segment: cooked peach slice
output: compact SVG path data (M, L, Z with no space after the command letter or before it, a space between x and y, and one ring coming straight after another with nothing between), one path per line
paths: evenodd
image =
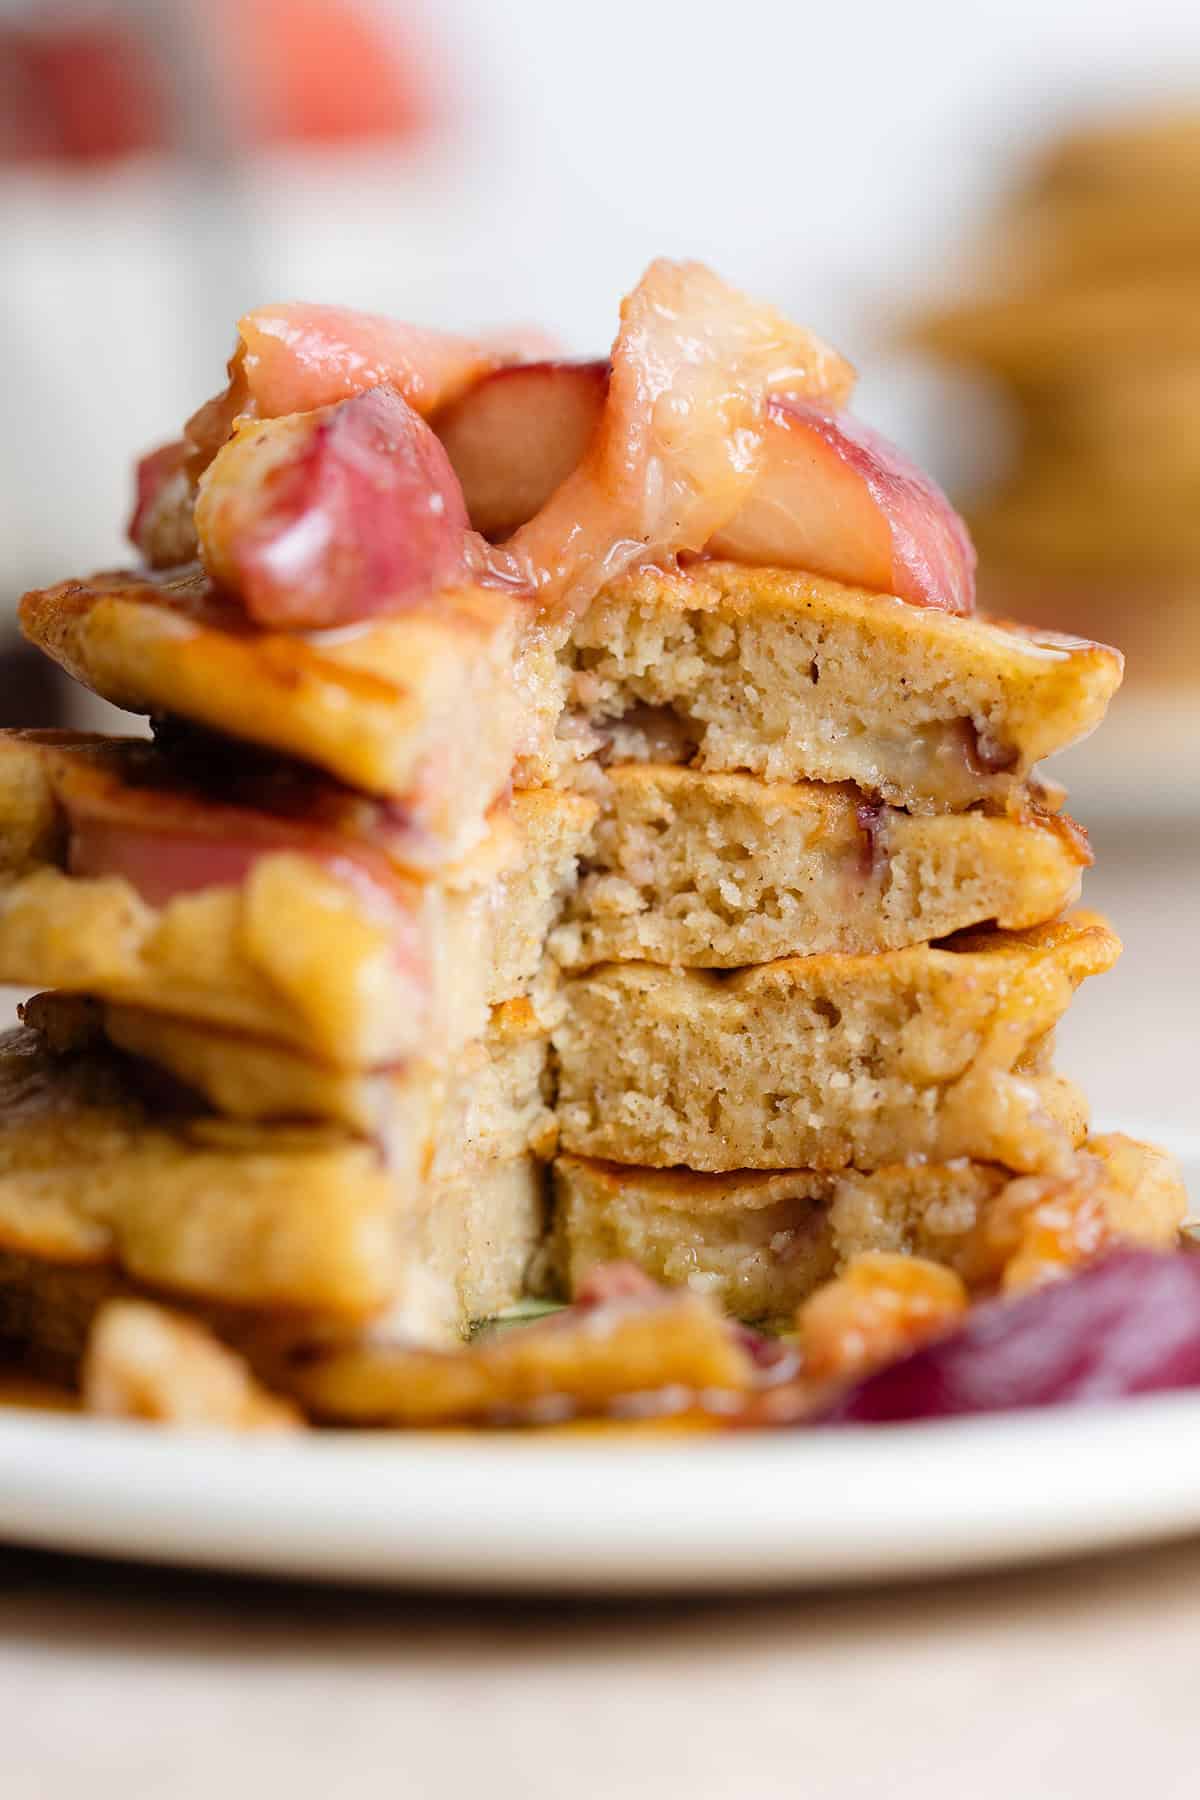
M245 421L202 476L194 515L201 556L210 574L239 598L255 624L282 629L337 626L382 613L396 612L464 579L470 533L461 489L439 440L398 394L380 387L331 407L269 420Z
M939 489L890 444L844 414L832 414L784 394L769 397L761 463L756 480L736 514L705 546L710 554L749 564L797 568L958 614L972 611L975 557L963 523ZM600 421L607 384L606 364L547 362L497 372L485 378L435 421L463 487L473 524L488 537L503 538L535 515L582 460Z
M473 526L489 539L502 540L534 516L583 459L602 412L610 374L607 362L538 361L501 369L487 376L432 420L462 486Z
M955 614L973 611L975 554L964 524L938 487L888 442L846 415L833 415L788 397L777 397L771 403L762 468L750 496L729 524L709 541L709 553L741 563L798 568Z
M119 875L126 878L148 904L160 906L177 895L241 882L260 855L284 852L305 854L361 889L366 883L379 894L403 895L406 886L380 849L310 822L280 817L243 807L207 801L184 789L131 785L111 771L66 759L59 778L59 793L67 824L68 867L77 876Z
M127 534L152 568L177 566L194 558L196 551L193 520L194 484L190 468L191 450L185 439L166 443L139 459L135 473L135 503Z
M261 418L312 410L384 385L393 388L423 417L452 400L501 361L499 352L452 334L402 323L386 317L339 306L297 303L267 306L248 313L238 323L244 350L243 366L248 394Z
M811 334L732 288L702 265L657 260L623 302L605 403L583 459L528 522L505 545L507 573L536 592L542 613L563 631L602 587L635 564L700 549L737 514L752 489L762 462L768 395L788 392L836 405L847 396L854 376L850 366Z
M426 416L449 403L509 357L500 350L453 335L341 306L301 303L264 306L244 315L238 324L239 343L228 365L228 387L202 406L187 423L185 435L201 468L229 438L236 420L246 415L271 418L316 410L383 385L394 389L419 415Z

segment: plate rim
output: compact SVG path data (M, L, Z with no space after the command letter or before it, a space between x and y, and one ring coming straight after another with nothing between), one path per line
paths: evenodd
M1200 1393L1165 1394L1064 1412L1051 1409L969 1420L691 1440L451 1439L433 1432L244 1440L210 1432L165 1433L135 1424L32 1414L0 1418L0 1536L23 1545L270 1576L499 1592L709 1591L850 1583L995 1567L1167 1538L1200 1528Z
M653 1438L333 1431L275 1438L157 1427L57 1413L0 1409L0 1537L9 1544L264 1576L384 1586L504 1593L650 1594L769 1590L948 1575L1164 1540L1200 1530L1200 1392L1189 1390L1091 1406L888 1426ZM1124 1130L1159 1141L1183 1163L1195 1199L1200 1201L1200 1133L1140 1121Z

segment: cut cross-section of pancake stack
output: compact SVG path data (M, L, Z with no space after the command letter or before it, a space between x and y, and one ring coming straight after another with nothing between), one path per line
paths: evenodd
M0 1335L38 1362L79 1368L97 1405L152 1416L222 1415L247 1424L284 1418L216 1339L322 1418L402 1420L456 1416L668 1387L737 1388L752 1364L716 1314L776 1325L852 1258L902 1251L948 1265L978 1291L1067 1267L1118 1237L1170 1243L1183 1210L1179 1182L1162 1154L1118 1137L1089 1140L1086 1101L1053 1064L1054 1029L1082 978L1110 967L1120 946L1102 919L1070 909L1090 853L1037 765L1098 724L1121 675L1116 651L973 617L970 544L937 489L842 412L851 374L834 353L693 265L655 264L625 305L610 365L522 364L449 338L330 308L269 308L242 321L228 389L142 467L133 535L148 565L26 596L26 633L98 694L153 721L154 741L11 732L0 743L0 980L38 991L0 1054ZM590 1299L614 1261L690 1294L656 1313L648 1339L623 1307L611 1331L530 1328L530 1348L430 1353L527 1295ZM193 1318L163 1330L128 1300L168 1302Z
M743 1317L785 1317L848 1248L921 1248L952 1261L1000 1171L1064 1180L1088 1168L1084 1096L1052 1067L1053 1033L1081 979L1111 967L1120 945L1101 918L1069 912L1088 856L1085 837L1032 775L1036 762L1096 723L1119 676L1119 658L1099 646L1044 637L791 574L718 565L675 578L649 575L597 601L575 630L575 702L622 742L622 723L658 711L657 741L687 744L689 762L625 761L612 765L580 882L550 943L569 973L558 1027L557 1252L571 1280L597 1259L628 1256L663 1278L701 1283Z

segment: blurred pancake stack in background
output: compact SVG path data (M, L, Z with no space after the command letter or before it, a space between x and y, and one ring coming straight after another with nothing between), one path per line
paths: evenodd
M1156 704L1200 677L1200 152L1200 110L1168 116L1161 112L1082 131L1062 140L1044 156L996 226L988 292L927 319L918 328L918 341L940 357L990 378L1012 406L1015 456L998 481L977 497L969 518L980 553L983 603L993 612L1039 621L1115 644L1126 652L1132 693L1154 689Z

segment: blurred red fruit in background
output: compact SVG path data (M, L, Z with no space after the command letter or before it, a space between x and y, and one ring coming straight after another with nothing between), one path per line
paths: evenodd
M165 146L169 141L165 84L155 66L152 47L116 12L111 16L71 20L61 16L48 23L0 24L0 154L6 160L39 160L83 163L102 162Z
M391 16L385 21L372 7L341 0L221 0L209 10L210 28L218 33L216 52L229 77L240 89L240 103L254 142L331 144L374 138L412 138L432 124L433 98L422 59L397 31Z
M170 43L192 64L206 63L219 99L227 103L221 123L234 145L336 144L413 140L436 122L439 106L427 59L391 15L363 0L183 0L174 31L157 29L128 8L29 7L16 22L0 24L0 160L93 165L180 146L174 105L179 73L164 64Z

